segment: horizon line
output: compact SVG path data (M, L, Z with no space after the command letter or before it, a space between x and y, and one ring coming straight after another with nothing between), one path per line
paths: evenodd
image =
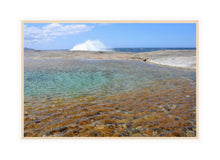
M172 49L170 48L177 49L196 49L196 47L113 47L111 48L105 48L108 49L129 49L127 48L131 49L134 48L132 49L137 49L142 48L142 49L146 48L151 49L158 49L156 48L165 49ZM24 47L24 49L35 50L72 50L70 49L38 49L26 47Z

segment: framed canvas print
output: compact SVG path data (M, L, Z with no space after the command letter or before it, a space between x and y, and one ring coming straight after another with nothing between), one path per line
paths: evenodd
M22 134L23 138L88 138L92 137L119 138L198 138L198 52L198 21L193 20L185 21L82 21L58 21L23 20L22 25L22 45Z

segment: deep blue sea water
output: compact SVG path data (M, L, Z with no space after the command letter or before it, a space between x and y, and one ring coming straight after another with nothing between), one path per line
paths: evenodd
M151 52L161 50L196 50L196 48L105 48L102 50L103 49L97 50L94 51L109 51L124 52L131 52L135 53L144 52ZM53 50L62 51L68 51L71 49L55 49ZM24 48L24 50L33 50L37 51L34 49Z
M141 52L149 52L161 50L196 50L196 48L112 48L111 50L115 51L124 52L132 52L136 53Z

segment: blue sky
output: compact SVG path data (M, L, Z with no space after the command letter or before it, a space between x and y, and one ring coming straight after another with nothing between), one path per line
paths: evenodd
M44 50L53 49L70 49L79 44L82 44L89 40L92 41L98 41L105 45L108 48L140 48L138 47L155 48L159 47L163 48L167 47L168 48L174 47L175 48L196 48L196 23L109 23L105 24L97 23L98 24L90 23L51 23L24 23L24 43L25 47Z

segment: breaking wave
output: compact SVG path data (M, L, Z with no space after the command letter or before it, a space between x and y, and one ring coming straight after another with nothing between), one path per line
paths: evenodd
M108 49L106 47L101 41L97 40L88 40L83 43L78 44L74 46L71 50L73 51L76 50L91 51L107 51Z

